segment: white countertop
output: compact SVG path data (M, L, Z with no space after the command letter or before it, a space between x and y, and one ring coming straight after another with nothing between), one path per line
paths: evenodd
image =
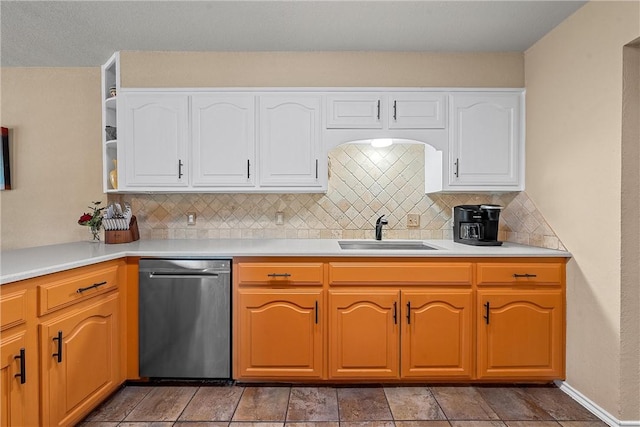
M126 244L115 244L109 245L102 243L80 242L37 247L0 252L0 284L4 284L127 256L148 257L198 257L227 258L243 256L302 256L345 257L422 257L426 258L447 257L572 257L569 252L548 249L505 242L502 246L486 246L482 247L459 244L449 240L424 240L425 244L437 248L437 250L344 250L339 247L338 240L326 239L196 239L191 240L142 240Z

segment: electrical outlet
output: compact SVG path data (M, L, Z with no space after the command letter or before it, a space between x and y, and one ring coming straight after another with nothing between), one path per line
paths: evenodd
M407 227L419 227L420 225L420 218L419 214L408 214L407 217Z
M188 212L187 215L187 225L196 225L196 213L194 212Z
M280 211L276 212L275 224L278 225L283 225L284 223L284 213Z

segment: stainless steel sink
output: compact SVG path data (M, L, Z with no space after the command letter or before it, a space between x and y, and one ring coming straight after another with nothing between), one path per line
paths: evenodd
M360 241L338 241L341 249L350 250L438 250L435 248L427 245L420 241L389 241L367 240Z

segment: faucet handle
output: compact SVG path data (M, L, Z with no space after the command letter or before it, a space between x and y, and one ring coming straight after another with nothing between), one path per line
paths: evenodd
M381 225L379 224L386 225L388 224L388 220L385 217L385 215L383 215L379 217L376 222L376 225Z

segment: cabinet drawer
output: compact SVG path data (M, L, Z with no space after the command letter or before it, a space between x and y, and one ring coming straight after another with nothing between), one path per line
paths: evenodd
M237 272L238 276L238 283L241 285L275 285L280 284L311 285L323 285L323 263L239 263Z
M12 292L7 294L3 294L0 298L0 330L4 330L14 326L16 326L26 322L27 316L27 291L23 289L23 290Z
M88 299L96 295L102 294L116 288L118 284L118 264L111 264L99 267L91 267L85 270L74 270L56 275L52 276L45 283L38 285L38 315L41 316L49 313L74 303Z
M404 262L400 263L388 262L335 262L329 264L329 279L330 285L389 285L394 284L409 285L413 284L420 285L438 285L442 284L453 285L471 285L472 279L472 263L462 262L437 262L432 263Z
M562 283L564 274L563 264L559 263L477 263L477 281L478 285L515 285L519 284L528 285L557 285Z

